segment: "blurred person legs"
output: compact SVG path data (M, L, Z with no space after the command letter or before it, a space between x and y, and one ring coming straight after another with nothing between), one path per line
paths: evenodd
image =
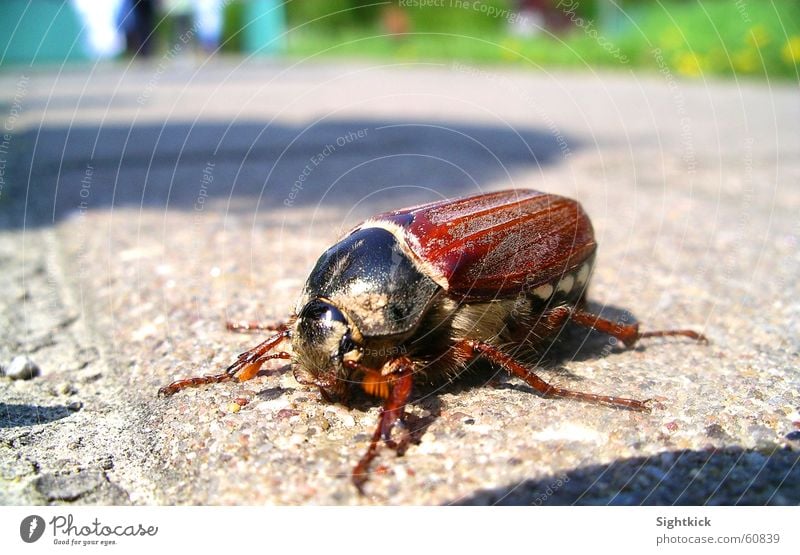
M194 12L195 26L197 30L200 45L207 54L211 54L215 52L219 46L222 29L223 16L222 11L223 4L221 0L196 0Z
M123 50L123 41L117 21L117 17L122 4L122 0L71 0L75 10L80 16L83 22L86 35L86 48L91 58L107 58L115 56Z
M194 30L192 22L193 3L188 0L163 0L164 15L172 21L173 25L171 44L175 44L179 41L183 44L190 42L194 34Z
M147 57L151 55L155 45L154 33L155 5L154 0L123 0L118 18L120 27L125 33L127 53L132 56L140 56Z

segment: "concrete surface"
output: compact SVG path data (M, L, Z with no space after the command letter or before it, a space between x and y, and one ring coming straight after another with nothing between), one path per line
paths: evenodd
M679 81L670 75L580 74L478 69L457 65L240 64L221 60L200 68L164 59L159 64L4 73L0 78L0 116L5 118L0 216L1 363L26 354L42 369L31 381L0 378L0 503L217 504L377 504L504 503L533 504L794 504L800 502L799 224L800 112L796 86L778 83ZM226 333L225 318L279 319L290 311L315 257L341 233L371 213L438 198L507 187L529 187L579 198L595 223L601 250L589 297L606 316L638 319L645 328L692 327L711 337L708 347L681 340L648 340L633 350L620 351L603 336L572 328L540 361L541 376L572 388L660 401L649 415L538 397L516 379L487 374L439 391L417 391L412 412L420 441L400 459L384 449L362 499L346 477L365 448L379 409L368 402L351 409L326 403L277 365L253 381L188 390L166 400L155 397L158 387L178 377L216 371L260 338ZM236 398L249 400L237 413Z

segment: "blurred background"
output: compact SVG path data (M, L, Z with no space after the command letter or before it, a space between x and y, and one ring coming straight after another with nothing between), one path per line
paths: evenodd
M415 61L450 60L510 65L537 64L562 67L605 66L659 70L650 51L661 48L667 67L683 76L729 75L796 79L800 52L800 4L793 0L748 1L734 0L396 0L387 3L364 0L297 1L252 0L4 0L0 31L6 39L1 65L153 56L168 52L177 42L185 46L182 55L278 55L293 58L316 56Z

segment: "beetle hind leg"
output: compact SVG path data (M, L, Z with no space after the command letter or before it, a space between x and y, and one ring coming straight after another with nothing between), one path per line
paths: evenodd
M608 334L620 341L627 347L631 347L640 339L654 337L681 336L690 338L703 343L708 343L708 339L702 334L689 329L669 330L661 330L645 332L640 332L638 323L630 324L617 323L579 309L570 309L566 307L558 307L551 312L555 318L569 319L580 326L587 327ZM559 309L564 309L560 314Z

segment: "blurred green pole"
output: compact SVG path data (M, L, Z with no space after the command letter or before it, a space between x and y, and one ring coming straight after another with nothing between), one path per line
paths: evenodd
M286 21L283 3L278 0L247 0L244 12L245 20L244 25L244 50L248 53L258 55L269 55L281 53L285 50L285 41Z

